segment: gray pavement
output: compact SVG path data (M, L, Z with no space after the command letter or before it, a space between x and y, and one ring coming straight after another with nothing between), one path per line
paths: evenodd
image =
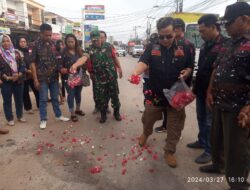
M18 123L13 127L8 127L10 130L10 134L0 136L0 190L119 190L211 190L219 190L228 189L226 181L223 176L203 174L198 171L199 165L195 164L194 159L203 152L200 150L193 150L186 148L186 144L197 139L197 124L196 119L195 104L193 103L186 108L186 112L187 116L182 138L178 145L176 154L178 161L178 166L175 170L167 166L163 158L163 150L166 133L158 134L154 133L149 139L148 143L149 147L142 149L137 146L137 138L142 133L141 114L139 111L143 106L143 102L142 85L132 85L128 83L127 78L134 67L138 59L128 56L120 58L124 73L123 79L119 80L120 90L120 98L122 106L121 112L124 120L120 122L115 121L111 113L109 116L107 123L103 125L99 124L98 119L99 115L93 115L92 113L94 106L92 95L92 87L83 88L82 99L82 109L87 115L79 118L79 122L75 123L69 122L65 123L55 121L54 115L50 104L48 104L49 116L48 126L46 130L39 130L39 115L37 110L33 116L25 113L25 117L28 121L26 124ZM0 126L5 126L6 123L1 105L0 112ZM101 172L96 174L91 173L90 169L96 166L101 167ZM64 115L68 116L67 104L61 105ZM158 122L155 126L159 126L162 123ZM0 98L0 103L2 106L2 98ZM34 106L34 98L32 94Z

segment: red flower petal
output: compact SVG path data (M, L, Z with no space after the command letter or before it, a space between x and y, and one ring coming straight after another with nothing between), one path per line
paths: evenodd
M95 174L100 173L102 170L101 166L95 166L89 169L89 171L90 173Z
M127 171L124 167L122 170L122 175L125 175Z
M154 172L154 169L149 169L149 172L152 173Z

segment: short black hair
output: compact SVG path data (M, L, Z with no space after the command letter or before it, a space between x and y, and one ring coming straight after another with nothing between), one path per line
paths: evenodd
M218 31L220 31L220 25L218 23L218 17L213 14L206 14L208 15L204 15L198 20L198 24L200 25L203 24L207 27L212 27L210 26L215 25Z
M20 35L19 37L18 35L17 44L19 44L21 39L25 39L28 43L28 39L27 36L23 35Z
M41 24L40 28L40 32L48 31L52 31L52 27L48 24L45 23Z
M158 42L159 38L158 37L158 33L152 33L150 36L149 40L151 44L152 43L153 44Z
M100 30L99 32L104 34L105 38L107 38L107 35L105 31Z
M20 35L17 40L15 45L16 45L17 50L18 49L21 49L20 44L21 39L25 39L28 44L28 40L27 36L21 35Z
M56 41L56 45L55 45L56 47L56 51L60 52L61 50L61 46L60 46L62 42L63 44L63 40L60 39Z
M157 28L158 32L159 30L171 25L172 25L174 30L175 26L175 20L171 17L164 17L160 18L157 22Z
M178 18L173 19L175 20L175 27L181 27L183 32L185 32L185 22L182 20L184 19Z

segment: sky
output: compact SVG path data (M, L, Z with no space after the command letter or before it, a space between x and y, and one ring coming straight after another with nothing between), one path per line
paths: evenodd
M152 26L152 30L155 30L156 21L161 17L175 10L174 5L175 0L70 0L35 0L45 6L45 10L49 11L54 12L71 20L76 21L81 21L81 9L86 5L105 5L105 20L91 21L85 21L85 24L93 24L98 26L100 30L106 31L108 36L113 36L116 41L120 41L127 42L129 38L135 38L135 28L136 26L136 31L139 37L144 38L146 37L146 32L148 20L150 21ZM184 0L183 11L195 12L210 13L220 14L220 16L223 16L226 6L237 1L235 0Z

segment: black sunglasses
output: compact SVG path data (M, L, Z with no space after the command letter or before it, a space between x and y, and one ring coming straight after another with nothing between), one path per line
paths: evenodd
M234 23L237 18L234 19L228 20L226 20L222 21L221 24L226 26L227 27L228 27Z
M171 35L159 35L159 39L161 40L168 39L166 40L171 39L175 36Z

